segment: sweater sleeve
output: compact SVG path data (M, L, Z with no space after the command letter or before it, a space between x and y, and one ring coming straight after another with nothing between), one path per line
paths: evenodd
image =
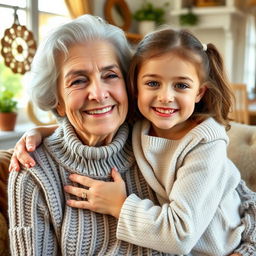
M203 144L199 144L184 157L182 166L177 170L176 178L169 196L169 204L164 204L160 207L155 205L149 199L141 200L137 195L133 194L128 197L123 205L118 222L117 234L117 238L132 243L142 246L169 253L180 254L187 254L191 251L202 235L215 215L226 188L232 186L236 187L235 182L240 179L238 174L233 176L225 167L227 163L226 150L226 143L221 140L217 140L210 143ZM218 231L216 231L216 240L220 239ZM220 247L225 246L224 241L220 241ZM217 253L219 248L214 248Z
M245 229L243 233L241 245L234 251L244 256L247 256L256 255L256 193L250 190L246 185L244 181L241 181L237 189L238 192L242 202L240 208L242 219L243 224L244 222Z
M29 171L24 170L20 172L11 172L10 175L8 184L9 218L9 227L10 247L12 255L57 255L57 240L52 226L49 212L41 190L38 184Z

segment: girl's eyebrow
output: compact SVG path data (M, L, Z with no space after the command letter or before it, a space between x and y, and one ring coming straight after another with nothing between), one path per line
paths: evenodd
M184 76L176 76L178 77L174 77L174 79L181 80L190 80L188 81L194 82L190 77ZM146 74L141 77L143 78L148 78L146 77L154 78L158 78L162 76L155 74Z

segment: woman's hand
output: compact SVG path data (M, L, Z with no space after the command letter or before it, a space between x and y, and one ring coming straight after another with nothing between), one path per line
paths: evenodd
M85 198L81 201L71 200L67 200L67 204L72 207L86 209L96 212L104 214L108 214L118 218L123 204L127 196L125 184L121 176L114 167L111 173L114 182L107 182L95 180L90 178L75 174L71 174L69 177L72 181L80 184L90 189L86 189L70 186L64 186L65 191L78 197Z
M242 255L238 253L234 253L229 256L240 256Z
M25 166L29 168L35 165L35 161L34 160L29 154L29 152L33 152L36 148L41 142L43 138L50 135L58 126L55 125L53 126L38 127L30 130L23 134L23 136L19 139L14 148L14 152L10 161L9 170L10 171L14 171L12 170L19 171L20 169L20 164Z

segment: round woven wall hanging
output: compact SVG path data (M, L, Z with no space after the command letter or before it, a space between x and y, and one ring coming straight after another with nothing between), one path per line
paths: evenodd
M5 30L3 38L1 40L2 47L1 52L5 62L5 65L9 67L14 73L18 73L23 74L30 70L31 64L36 51L36 43L33 36L32 32L27 29L26 27L19 24L18 18L15 9L14 20L14 24L10 28Z

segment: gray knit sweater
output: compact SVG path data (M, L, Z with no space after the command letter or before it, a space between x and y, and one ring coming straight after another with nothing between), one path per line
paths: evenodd
M64 192L63 186L68 184L77 185L70 182L68 177L72 172L103 180L109 180L111 168L115 166L121 174L127 186L128 194L134 193L141 198L148 198L157 204L156 197L143 178L136 165L129 137L129 130L126 124L122 126L111 144L107 146L97 147L90 147L83 145L77 137L70 123L66 120L56 132L45 140L43 144L32 155L36 161L36 166L28 170L24 169L20 172L14 172L10 173L8 192L9 196L10 244L12 255L97 255L162 255L162 253L149 249L137 246L117 239L116 234L117 223L116 219L108 215L98 214L87 210L72 208L66 205L66 200L75 197Z

